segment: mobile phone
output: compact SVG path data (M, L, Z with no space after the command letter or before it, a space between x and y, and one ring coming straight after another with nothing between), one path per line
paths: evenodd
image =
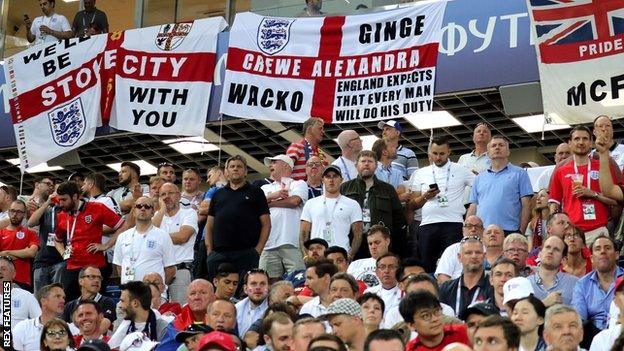
M430 184L429 187L429 188L433 190L433 189L438 190L438 186L437 183L432 183L434 184Z

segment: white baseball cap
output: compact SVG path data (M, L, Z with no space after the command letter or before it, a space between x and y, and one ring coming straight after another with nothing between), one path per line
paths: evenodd
M264 158L264 162L265 166L269 167L271 162L271 161L278 160L285 162L292 170L294 167L294 162L292 158L291 157L284 154L280 154L272 157L266 157Z
M509 280L504 284L503 289L503 304L507 304L509 301L521 299L526 297L532 294L534 294L534 290L530 282L527 278L523 277L516 277Z

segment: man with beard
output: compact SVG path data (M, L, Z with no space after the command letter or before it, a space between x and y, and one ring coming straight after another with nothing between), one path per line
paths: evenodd
M13 260L16 272L14 282L20 285L27 290L32 290L31 275L31 259L35 257L40 244L36 233L22 226L27 210L25 203L20 200L16 200L10 205L9 214L10 224L5 228L0 230L0 256L4 256L9 257Z
M115 332L109 341L110 348L119 348L125 336L137 331L143 332L151 341L159 341L167 326L167 321L157 316L151 308L151 290L147 285L139 281L133 281L120 285L121 293L119 307L124 316L124 320L120 323Z
M106 342L111 338L104 333L102 331L101 325L104 318L100 306L94 300L82 300L75 307L73 313L73 321L75 325L80 331L78 335L74 335L75 344L77 348L85 342L91 340L101 339Z
M406 220L399 197L393 186L378 179L374 174L377 166L377 157L375 153L371 151L365 150L358 155L356 167L358 171L358 177L341 185L340 192L347 197L356 201L362 209L362 214L363 232L366 233L372 225L382 222L390 230L391 236L391 242L398 246L395 248L391 247L391 250L402 256L406 247L399 247L399 243L405 242L406 238L405 232ZM363 257L367 257L368 254L365 249L358 252Z
M181 194L179 188L172 183L165 183L161 188L159 192L160 196L159 200L160 204L158 212L155 213L152 219L152 224L162 230L169 235L173 243L173 256L175 259L175 277L170 281L169 290L172 300L182 304L186 303L186 297L184 293L191 281L191 274L194 256L194 251L193 247L198 230L198 219L196 210L188 208L181 208L180 204Z
M586 340L590 340L599 331L607 328L609 320L609 308L614 296L614 287L616 279L624 274L624 269L617 266L618 253L615 242L608 236L599 236L590 247L592 254L592 261L594 270L578 280L574 288L572 299L572 304L578 312L585 324L590 321L591 325L586 332Z
M65 302L65 293L61 284L53 283L42 288L37 294L37 299L41 307L41 315L35 318L23 320L16 325L13 330L13 348L17 351L34 351L40 349L40 340L42 331L44 325L53 319L58 318L64 310Z
M491 287L487 277L484 272L484 251L482 241L477 237L464 237L460 243L460 252L458 256L463 268L463 273L459 278L452 280L446 282L440 286L440 301L444 302L452 307L457 315L463 315L467 307L476 302L493 301L493 295Z
M411 202L407 205L413 209L422 209L422 219L417 234L417 239L419 251L412 254L419 257L424 264L426 272L435 272L436 263L445 248L461 240L463 216L465 212L464 201L464 194L466 189L472 186L475 175L465 168L450 161L449 159L451 152L448 140L443 137L433 138L429 148L429 157L431 165L420 169L414 173L410 179L410 187L413 192Z
M380 256L377 260L375 273L381 283L376 286L368 288L365 292L366 293L370 292L378 295L384 302L385 308L384 315L392 308L399 305L401 295L401 291L398 285L396 274L400 264L400 258L394 254L389 252Z
M276 312L264 318L262 325L262 329L264 332L264 340L266 344L266 349L269 351L290 351L293 341L293 322L287 314L283 312Z
M567 247L563 240L557 236L550 236L544 241L542 250L539 255L540 263L536 273L527 277L533 287L535 297L540 298L546 307L562 303L568 305L572 304L572 293L578 278L566 273L560 271L561 263L563 259L567 254Z
M560 209L569 214L572 223L585 231L586 242L589 247L598 235L609 235L606 227L609 217L609 206L616 205L616 201L606 196L601 194L600 179L599 175L600 161L589 157L592 140L592 134L588 128L583 126L577 126L570 132L570 140L573 156L558 166L553 173L550 191L549 206L552 214ZM618 183L621 177L616 176L615 171L619 170L615 162L611 160L611 175L613 182Z
M72 182L66 182L59 185L57 191L62 212L57 215L57 222L55 244L57 250L66 262L66 269L62 274L62 282L65 287L68 299L72 300L79 296L79 288L77 282L80 269L90 265L100 268L106 267L105 257L102 253L114 245L118 234L126 229L127 225L120 216L112 211L103 204L95 202L85 202L79 199L79 190L76 184ZM105 225L117 231L106 244L101 244L103 228Z
M141 185L139 182L140 172L139 166L131 162L126 161L122 162L118 177L118 181L121 186L108 192L107 195L113 198L118 205L122 213L127 213L131 210L135 197L137 198L144 194L149 193L149 187Z
M355 161L358 154L362 149L362 141L359 134L353 130L344 130L337 136L337 143L341 150L341 155L331 164L339 167L343 176L343 181L348 181L357 177L357 170L355 166Z
M366 239L371 257L369 258L364 258L351 262L347 271L347 273L351 274L355 279L363 281L370 287L379 285L379 280L376 274L377 264L377 260L388 252L391 240L389 229L382 225L373 225L368 232Z
M460 249L460 243L455 243L445 249L438 263L434 276L436 277L439 284L449 280L458 278L462 272L462 265L457 259ZM480 238L482 237L484 228L482 220L478 217L473 215L471 216L467 216L464 222L462 230L463 239L464 238L472 236Z
M81 301L92 301L97 304L101 313L103 313L103 318L100 324L100 333L105 334L111 325L117 318L116 311L115 302L109 297L101 295L99 292L101 288L102 276L100 269L92 266L88 266L80 270L78 282L80 286L80 295L78 298L67 303L63 312L62 319L69 323L72 321L72 314Z
M296 180L306 180L306 162L313 156L318 156L325 166L327 163L326 158L319 145L324 136L324 123L323 119L316 117L312 117L304 122L302 128L304 136L301 140L290 144L285 153L294 160L294 164L292 178ZM320 3L322 0L308 0L311 2L316 3Z
M168 324L165 332L158 349L160 351L175 351L181 344L174 339L178 333L187 329L191 324L201 324L205 323L207 316L207 308L215 299L215 297L212 284L206 280L202 279L196 279L188 286L187 295L187 299L188 303L182 307L182 310L171 323Z
M248 329L256 320L261 319L268 306L268 290L269 286L267 273L263 270L259 269L252 269L245 275L243 288L248 297L236 303L238 333L241 338L243 338Z
M218 299L210 304L207 309L206 322L211 329L231 333L236 326L237 320L237 313L236 306L228 300L222 300Z

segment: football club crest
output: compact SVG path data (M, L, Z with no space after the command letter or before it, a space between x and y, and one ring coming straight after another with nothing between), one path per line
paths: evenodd
M20 231L19 230L16 234L16 237L21 240L22 238L23 240L25 236L24 232Z
M183 41L190 32L193 24L192 22L186 22L182 23L178 23L161 25L158 33L156 37L156 43L157 47L164 51L171 51L178 47Z
M154 249L156 244L157 243L153 240L148 240L147 243L147 248L152 249Z
M282 18L263 18L258 28L257 39L257 43L260 50L268 55L272 55L279 52L288 44L290 37L290 27L295 20L290 20Z
M90 224L92 221L92 217L91 215L87 215L86 217L85 215L84 221L85 219L85 223Z
M83 108L81 98L79 97L75 99L63 105L62 105L48 113L49 121L53 139L56 144L63 147L70 147L76 144L86 130L86 122Z

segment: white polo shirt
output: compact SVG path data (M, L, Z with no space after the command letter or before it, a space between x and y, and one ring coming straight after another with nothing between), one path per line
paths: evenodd
M165 281L165 275L164 268L176 265L176 259L174 253L174 247L171 237L161 229L152 225L145 234L138 233L134 227L120 234L115 245L113 264L121 266L121 283L124 284L129 280L125 273L128 266L134 269L134 280L142 280L145 274L152 272L158 272Z
M475 176L472 172L458 164L449 161L440 168L434 164L420 169L412 174L410 181L410 190L423 193L429 190L429 185L436 183L440 192L436 197L426 201L422 208L422 218L421 225L436 223L461 223L465 212L464 201L464 195L466 190L473 185ZM445 198L446 202L440 201Z
M18 323L26 319L39 317L41 314L41 310L39 304L34 296L29 292L18 287L17 285L13 284L11 291L11 320L12 332ZM3 297L0 293L0 315L3 310Z
M350 263L347 270L347 273L353 276L357 280L362 281L369 287L377 286L379 284L379 280L375 273L376 269L376 259L371 257L369 258L359 259Z
M168 234L180 231L181 226L190 226L195 231L186 243L182 244L174 244L174 252L176 263L188 262L192 262L194 258L194 252L193 248L198 230L198 219L197 212L192 209L186 209L180 208L176 214L170 217L166 213L164 216L161 223L160 228Z
M348 251L350 250L349 235L351 226L353 223L362 221L362 211L359 204L354 200L342 195L336 198L326 198L324 195L308 200L304 206L301 217L301 220L311 223L311 231L310 238L321 238L327 241L330 246L339 246ZM329 233L326 229L327 223L331 223Z
M288 190L289 196L297 196L302 200L302 204L294 208L272 207L270 209L271 229L268 240L264 249L271 249L278 248L285 245L290 245L299 248L300 220L303 205L308 198L308 190L307 183L302 180L292 180L288 185ZM263 185L261 188L267 197L269 193L278 192L282 189L282 182L275 182Z
M13 330L13 346L16 351L40 351L40 339L43 327L43 325L40 320L40 316L35 318L23 320L17 324Z
M443 274L447 275L451 277L451 279L455 279L462 275L463 268L461 263L459 260L458 255L460 251L460 243L454 243L446 248L442 254L438 262L434 275L437 279L438 274Z

